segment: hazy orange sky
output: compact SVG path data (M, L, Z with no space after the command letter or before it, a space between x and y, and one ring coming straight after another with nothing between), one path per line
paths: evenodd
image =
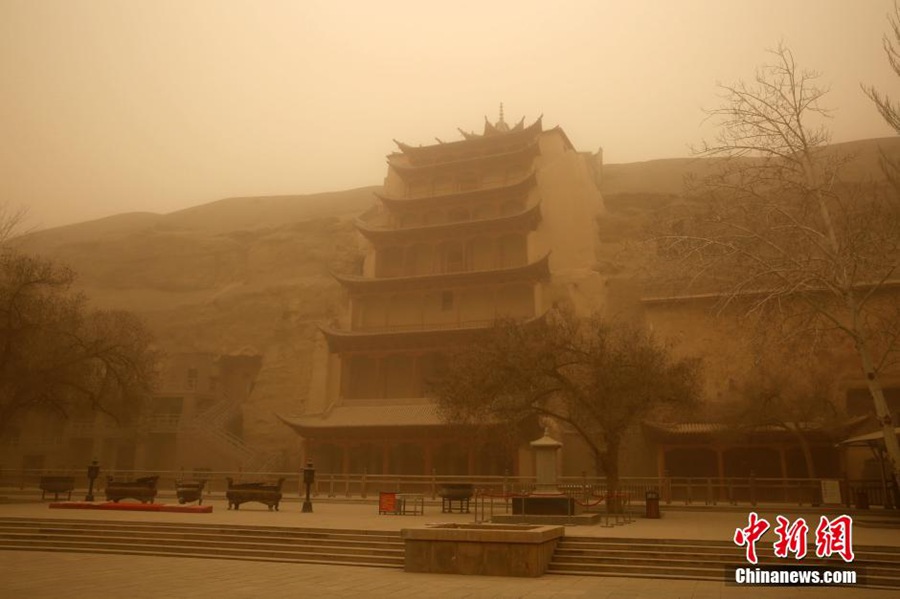
M890 70L881 47L891 0L783 0L457 1L161 0L0 0L0 197L12 206L29 206L31 226L47 227L132 211L168 212L230 196L310 193L380 184L385 172L384 156L394 149L392 138L417 145L458 139L456 127L480 130L485 113L495 121L499 102L504 102L508 122L544 114L544 126L562 125L577 148L594 151L602 145L606 162L620 163L689 155L688 147L710 134L701 127L702 108L716 106L716 83L748 78L780 39L792 48L799 63L823 73L821 81L832 89L825 103L834 109L834 142L892 135L858 87L864 81L900 97L900 80Z

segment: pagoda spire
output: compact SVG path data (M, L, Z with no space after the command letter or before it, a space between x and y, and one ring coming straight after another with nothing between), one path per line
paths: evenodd
M502 101L499 107L499 118L496 124L494 125L494 129L498 132L509 132L510 129L508 124L504 121L504 109Z

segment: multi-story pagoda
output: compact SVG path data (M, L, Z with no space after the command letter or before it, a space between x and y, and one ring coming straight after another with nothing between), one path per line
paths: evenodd
M361 274L335 276L350 297L346 319L323 330L329 353L327 374L303 416L285 419L304 439L306 452L323 472L486 474L518 471L516 452L481 441L473 442L469 431L442 423L433 402L426 397L426 381L439 370L447 348L472 339L501 315L525 319L538 317L571 288L594 281L594 218L601 207L593 155L578 153L560 127L543 131L541 118L526 127L523 120L511 127L503 120L503 110L495 125L485 119L483 134L463 132L463 140L422 147L395 142L400 150L388 156L388 171L378 205L358 220L357 227L369 246Z

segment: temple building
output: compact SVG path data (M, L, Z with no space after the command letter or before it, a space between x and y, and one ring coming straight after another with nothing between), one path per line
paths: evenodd
M416 474L515 474L528 469L527 452L501 443L495 436L475 437L470 429L444 424L427 392L427 380L441 370L448 348L470 340L498 317L537 318L563 297L585 306L603 296L601 279L594 271L595 217L603 211L596 156L576 150L560 126L544 130L541 117L527 127L523 119L511 127L504 121L502 110L497 123L486 121L480 134L460 130L462 140L416 147L395 141L399 150L387 156L388 171L375 206L355 223L367 249L361 272L334 274L347 293L348 306L343 318L322 330L327 346L322 379L312 392L302 415L282 419L302 436L305 456L315 460L320 472Z

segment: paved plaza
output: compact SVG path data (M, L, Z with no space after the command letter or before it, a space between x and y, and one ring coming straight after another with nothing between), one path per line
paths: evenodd
M737 587L718 582L552 575L531 579L406 573L400 570L378 568L184 558L17 551L0 551L0 597L37 599L54 597L203 598L355 597L388 598L414 597L527 598L584 597L617 599L658 598L773 597L894 597L898 592L853 588L797 587L787 588ZM0 517L32 517L98 520L98 525L107 520L179 522L393 530L436 522L473 522L474 514L441 514L439 506L428 504L423 516L378 516L375 503L316 502L314 514L301 514L299 502L286 502L279 513L247 503L240 511L226 511L224 501L212 500L213 514L198 514L53 510L35 501L0 504ZM729 540L736 526L746 526L746 513L669 509L661 520L636 519L635 523L612 527L569 527L568 534L629 538L683 538ZM900 545L900 528L855 526L854 543L860 545ZM774 514L794 515L786 510L765 510L760 513L774 518Z

